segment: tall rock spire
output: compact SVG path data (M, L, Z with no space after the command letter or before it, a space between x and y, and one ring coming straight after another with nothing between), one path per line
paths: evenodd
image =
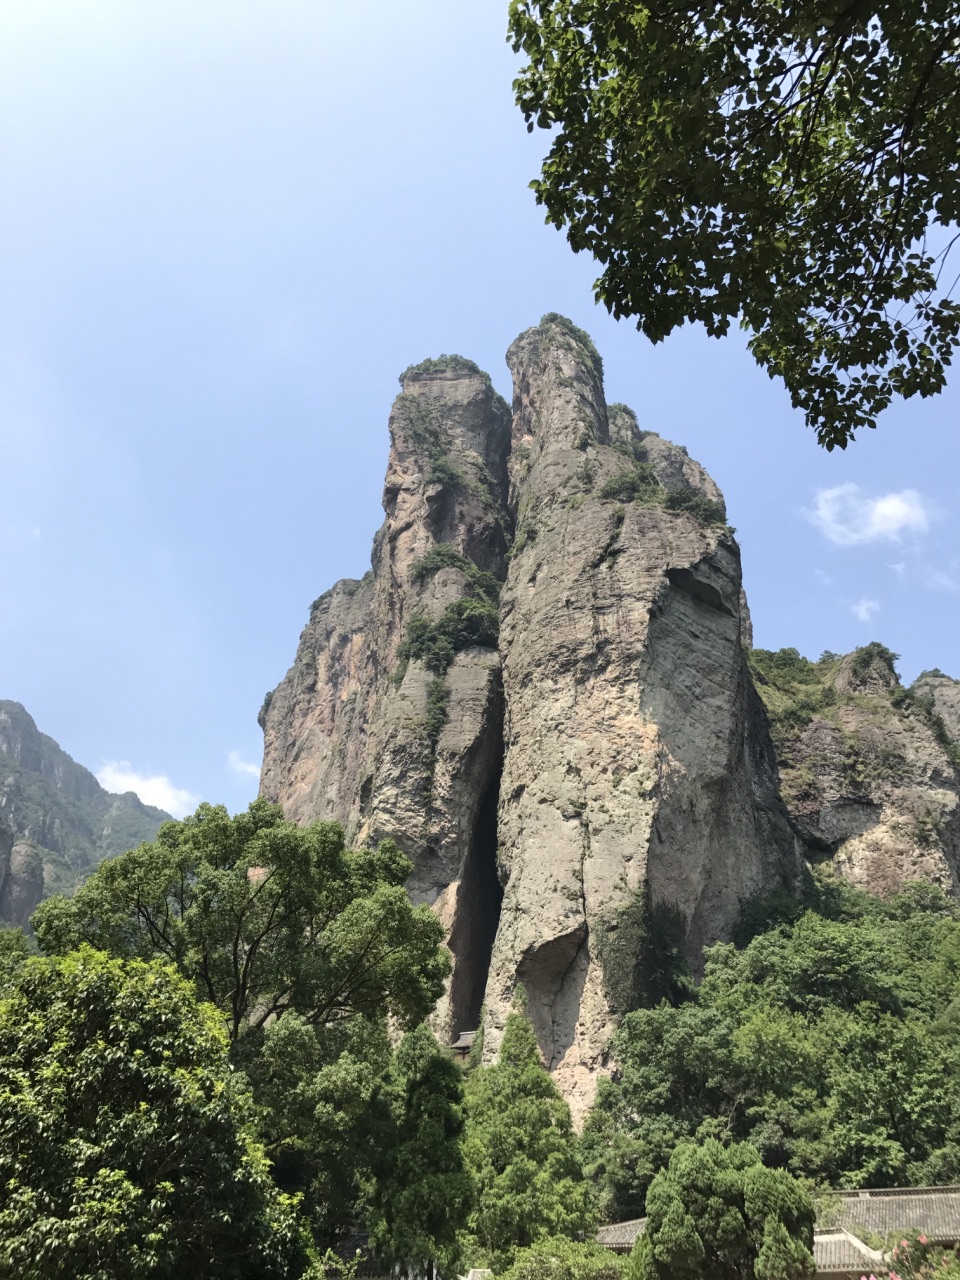
M497 637L498 596L510 534L506 500L510 413L484 373L459 357L445 357L407 370L390 418L391 446L383 498L385 521L375 539L371 572L361 580L341 582L314 603L292 668L260 712L266 741L260 793L282 803L288 816L300 822L334 818L360 843L393 838L414 863L409 888L414 901L431 903L447 925L456 970L439 1018L441 1033L453 1034L476 1026L500 899L495 867L497 789L502 756L502 694Z
M447 925L455 969L437 1029L450 1035L472 1029L486 1000L485 1053L495 1054L516 988L522 983L543 1056L577 1111L591 1100L618 1014L656 997L670 978L662 960L672 950L697 970L704 945L729 935L744 898L799 881L800 853L779 798L770 736L745 663L746 618L738 554L717 486L685 450L639 427L630 409L605 404L600 359L585 334L553 315L517 339L507 356L514 380L513 416L476 367L458 358L429 361L407 373L392 413L384 524L375 540L372 571L359 582L340 583L314 604L294 665L260 713L266 739L261 791L297 821L337 818L358 842L393 837L413 860L410 893L433 906Z
M508 354L515 389L510 495L516 507L516 537L502 600L501 644L506 712L506 743L498 832L504 903L488 981L486 1051L494 1054L516 985L521 982L544 1057L574 1105L589 1103L617 1014L660 995L662 951L675 947L696 971L705 945L729 935L745 897L798 881L799 849L778 797L775 761L742 650L740 560L717 486L685 450L639 428L631 411L604 402L600 361L588 337L559 317L549 317L515 341Z

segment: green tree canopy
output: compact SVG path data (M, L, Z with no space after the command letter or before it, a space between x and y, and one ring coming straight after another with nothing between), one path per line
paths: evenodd
M424 1024L408 1033L397 1047L385 1089L386 1121L377 1132L370 1214L371 1242L378 1257L399 1275L430 1275L436 1262L445 1276L454 1273L458 1257L458 1236L473 1201L473 1185L465 1166L461 1146L464 1122L462 1073Z
M835 1186L892 1186L952 1181L960 1170L960 925L957 906L929 885L912 887L885 903L825 879L807 911L790 904L786 922L772 921L742 949L720 944L707 953L705 978L691 1000L675 1008L668 1004L628 1014L614 1038L617 1078L602 1082L582 1140L586 1168L599 1181L606 1211L615 1217L640 1217L649 1185L678 1142L721 1134L753 1143L766 1163Z
M503 1280L623 1280L626 1260L595 1241L577 1241L561 1236L542 1239L517 1253L511 1267L503 1274Z
M287 1193L301 1193L316 1245L326 1248L357 1218L373 1157L368 1114L390 1060L387 1019L402 1029L416 1025L432 1010L449 968L441 924L427 906L413 908L403 885L411 865L388 840L375 851L346 849L341 827L326 821L302 829L284 820L280 808L259 799L232 819L224 808L202 805L193 817L163 825L155 840L102 865L73 899L53 898L40 905L31 920L44 950L62 954L84 942L118 956L169 960L224 1017L234 1065L243 1069L251 1085L259 1135L268 1152L276 1184Z
M320 1250L335 1246L338 1237L355 1226L361 1215L384 1127L376 1122L377 1100L390 1064L390 1048L385 1021L352 1017L319 1031L293 1010L267 1028L263 1034L244 1035L233 1052L250 1081L256 1106L257 1132L269 1155L276 1184L287 1193L301 1193L314 1240Z
M788 1172L764 1168L757 1151L745 1142L726 1147L713 1138L702 1145L681 1144L672 1155L667 1169L655 1176L648 1193L646 1226L632 1253L627 1274L639 1280L697 1280L706 1275L715 1280L797 1280L814 1275L813 1242L814 1207L808 1192Z
M279 807L258 799L232 819L222 806L201 805L194 816L164 825L155 840L102 865L71 900L57 896L40 905L31 920L43 950L60 955L85 942L115 955L167 959L195 984L197 994L222 1010L233 1042L248 1028L261 1029L292 1009L314 1027L327 1027L352 1016L375 1018L391 1015L402 1028L419 1023L435 1005L450 965L442 947L443 927L427 907L413 908L403 886L411 865L388 840L375 851L346 849L341 827L326 821L302 828L284 820Z
M517 1251L547 1236L582 1236L595 1222L591 1193L578 1163L569 1109L542 1064L533 1029L525 1016L515 1011L507 1020L497 1064L479 1068L469 1077L464 1158L475 1183L476 1201L463 1236L465 1262L470 1266L489 1265L499 1272L511 1265Z
M223 1023L214 1010L197 1002L191 986L169 966L113 959L86 948L65 958L28 958L8 977L0 1003L0 1275L23 1280L123 1280L187 1276L256 1280L300 1274L298 1240L292 1204L274 1192L264 1155L246 1127L242 1102L231 1085Z
M635 317L644 335L657 342L687 321L701 321L712 336L724 335L734 320L748 330L754 359L782 381L825 447L845 447L858 427L871 426L892 397L940 392L960 331L960 305L950 297L956 273L945 261L960 214L960 0L832 0L696 0L512 0L510 26L514 47L529 59L516 82L517 100L529 124L557 129L534 191L575 251L590 251L603 268L595 293L617 317Z

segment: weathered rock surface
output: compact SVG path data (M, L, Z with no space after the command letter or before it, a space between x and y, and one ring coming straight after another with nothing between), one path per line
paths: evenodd
M685 450L639 428L630 409L604 403L599 359L586 336L558 317L549 317L513 345L514 420L483 374L460 359L427 363L407 375L391 416L391 450L384 496L385 522L375 540L372 571L359 582L341 582L314 604L292 668L261 709L266 749L260 790L298 821L337 818L358 842L393 837L413 860L410 894L433 905L447 925L456 968L439 1027L450 1035L472 1028L486 991L486 1055L495 1054L510 1003L522 982L544 1056L579 1111L589 1103L617 1014L657 995L649 958L654 941L678 948L696 968L704 945L729 934L744 898L800 881L800 849L778 796L773 750L743 654L749 626L737 547L727 527L719 488ZM499 644L487 625L502 580Z
M500 895L495 869L497 788L502 754L502 686L496 640L496 601L510 535L506 498L510 412L485 375L468 362L453 358L408 370L390 418L391 447L383 501L386 519L375 539L371 572L359 582L341 582L314 604L292 668L261 709L266 744L260 794L282 803L288 816L303 824L321 817L339 820L358 843L393 838L414 862L409 888L414 901L431 903L448 926L455 967L449 998L439 1013L439 1029L448 1036L476 1025Z
M773 753L742 650L740 561L716 485L686 451L651 433L640 433L630 412L604 404L599 361L586 336L555 319L521 335L508 354L515 387L510 499L517 512L517 534L501 605L501 639L507 719L498 837L505 897L487 985L485 1052L494 1055L517 983L522 983L544 1057L576 1110L589 1104L617 1014L653 996L642 934L666 925L695 969L706 945L729 934L745 898L800 879L800 851L779 800Z
M838 659L830 655L818 663L805 663L797 654L787 666L780 655L755 654L760 690L770 707L776 736L784 799L812 860L830 860L841 875L876 894L888 896L910 880L925 879L952 893L960 889L960 780L955 763L958 755L944 724L957 706L955 681L925 673L910 692L902 688L894 670L892 654L876 643ZM941 716L940 724L930 710L935 704Z
M563 318L552 315L517 339L507 356L514 380L513 416L475 365L453 356L408 370L393 410L383 522L365 578L340 583L314 604L292 668L261 709L266 744L260 791L298 821L337 818L358 843L393 837L412 859L411 896L434 907L447 926L455 970L436 1028L450 1037L473 1028L485 1000L485 1056L495 1056L508 1012L521 984L544 1058L579 1115L593 1097L617 1016L669 991L676 959L698 971L705 945L730 936L745 900L781 887L799 892L808 856L880 894L919 876L956 891L960 861L960 685L938 672L926 672L911 692L900 687L888 652L878 645L811 664L794 650L754 651L738 551L717 485L684 449L639 426L631 410L604 401L600 360L588 338Z
M938 669L922 672L911 687L912 691L940 720L947 735L954 744L960 744L960 682L946 675Z
M159 826L171 817L162 810L143 804L133 792L117 795L105 791L91 772L75 762L52 738L40 732L32 718L18 702L0 700L0 921L22 926L44 894L73 891L99 862L154 837Z

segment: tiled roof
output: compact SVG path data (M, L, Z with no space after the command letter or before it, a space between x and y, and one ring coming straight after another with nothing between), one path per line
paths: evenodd
M833 1197L842 1205L834 1225L856 1235L866 1232L885 1239L891 1234L913 1228L934 1240L954 1242L960 1241L960 1187L942 1188L894 1189L834 1193Z
M833 1232L816 1233L814 1237L814 1246L813 1250L817 1273L842 1272L859 1272L866 1277L879 1271L881 1275L886 1269L880 1258L849 1233L840 1230Z
M478 1033L475 1031L462 1032L460 1036L451 1046L453 1050L470 1049Z
M596 1237L598 1243L619 1252L629 1252L643 1229L646 1219L642 1218L619 1223L611 1224L599 1228Z
M886 1269L878 1253L857 1238L863 1234L885 1240L897 1232L914 1229L941 1243L960 1243L960 1187L889 1189L828 1193L836 1208L826 1215L829 1221L821 1224L815 1234L814 1253L818 1272L858 1272L863 1275L883 1275ZM601 1226L596 1237L598 1242L617 1252L629 1252L645 1225L645 1218Z

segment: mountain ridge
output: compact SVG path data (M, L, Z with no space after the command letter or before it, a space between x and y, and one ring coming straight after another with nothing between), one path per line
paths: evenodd
M155 836L157 829L171 815L144 803L132 792L117 794L105 791L92 772L73 760L51 736L41 732L22 704L12 700L0 700L0 830L6 833L0 837L0 921L22 927L41 898L53 893L72 893L97 864Z

